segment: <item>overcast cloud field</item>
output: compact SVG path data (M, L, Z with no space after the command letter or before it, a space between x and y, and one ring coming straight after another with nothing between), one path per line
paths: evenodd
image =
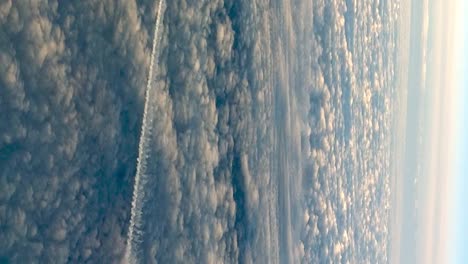
M391 251L392 154L398 99L398 82L399 1L347 0L102 0L62 1L0 0L0 263L388 263Z

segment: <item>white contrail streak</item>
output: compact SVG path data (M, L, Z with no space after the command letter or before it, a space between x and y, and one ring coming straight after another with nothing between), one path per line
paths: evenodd
M157 18L155 24L152 51L150 61L150 66L145 98L145 103L143 116L137 164L137 171L135 177L130 223L128 231L127 241L124 259L124 263L138 263L138 245L141 241L141 237L143 232L142 227L142 211L145 200L145 187L147 180L147 166L149 141L152 131L154 116L154 111L152 108L150 97L154 88L154 64L158 57L158 43L160 39L159 25L163 16L162 11L164 8L165 0L160 0L158 8Z

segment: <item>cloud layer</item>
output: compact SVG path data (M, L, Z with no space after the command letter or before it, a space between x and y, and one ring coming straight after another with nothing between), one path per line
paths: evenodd
M168 0L161 26L161 47L154 91L149 97L152 114L147 170L148 176L142 213L144 234L138 254L150 263L221 263L337 262L341 261L379 263L387 260L389 193L389 158L395 51L395 8L385 1L377 7L369 1L315 1L287 2L219 0L204 1ZM130 217L131 202L157 2L141 0L131 1L87 1L75 2L4 1L0 6L0 115L5 122L0 123L0 257L14 263L119 262L123 256Z

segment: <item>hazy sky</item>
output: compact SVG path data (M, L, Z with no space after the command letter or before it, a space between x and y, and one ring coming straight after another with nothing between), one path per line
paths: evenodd
M454 48L456 55L456 68L455 72L456 86L459 90L458 103L459 107L458 111L459 117L457 128L457 137L459 140L456 151L457 155L456 162L455 190L453 195L454 203L454 210L453 214L454 218L453 239L452 263L466 263L468 259L468 252L467 248L468 242L468 224L466 220L468 216L467 212L468 196L466 191L468 187L468 162L468 141L466 137L468 129L468 108L466 102L468 98L468 54L467 50L468 46L468 20L466 15L468 11L468 6L467 2L463 0L459 0L456 10L456 19Z
M456 245L460 245L464 233L457 231L462 229L464 215L459 212L466 210L461 204L455 207L455 198L462 195L463 188L455 188L463 178L463 168L457 170L456 162L458 158L463 159L463 156L456 157L462 148L460 143L463 137L459 127L462 122L461 102L466 84L462 80L465 75L463 71L466 67L465 49L466 45L466 35L463 31L466 24L466 2L462 0L443 1L439 0L429 0L429 6L428 18L430 26L428 30L427 46L432 48L423 59L424 69L432 68L431 76L425 76L425 89L431 94L427 104L423 109L427 118L427 123L421 134L426 136L426 142L431 146L424 149L430 150L422 155L427 166L427 172L423 172L423 177L427 177L426 181L421 181L419 197L421 206L418 221L421 226L421 231L418 235L418 263L446 263L449 258L454 263L464 263L467 259L462 257L463 251Z
M467 96L468 74L466 45L468 20L465 15L468 11L466 0L412 0L411 27L409 50L409 70L407 118L405 164L402 182L408 186L396 191L401 193L403 204L401 222L401 236L396 239L401 252L397 252L400 258L393 258L405 263L448 263L466 263L468 257L463 245L467 244L467 227L464 221L468 215L465 213L467 197L463 193L467 186L467 181L465 172L468 168L464 161L468 153L466 149L468 141L464 139L464 133L468 130L467 121L468 110L463 103ZM417 209L417 213L414 227L411 212L413 201ZM407 187L415 182L415 189Z

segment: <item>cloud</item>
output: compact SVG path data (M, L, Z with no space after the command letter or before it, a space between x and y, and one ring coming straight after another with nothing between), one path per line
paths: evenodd
M391 119L391 115L387 103L374 103L380 100L387 101L392 95L392 64L383 65L383 61L375 59L387 55L390 62L395 59L383 48L387 45L379 42L376 36L389 33L394 25L388 24L382 26L379 15L370 14L366 8L357 11L346 3L323 3L319 1L314 7L314 39L320 47L311 52L314 77L310 78L310 99L309 122L310 132L307 132L310 144L305 180L308 185L305 193L307 206L302 239L305 246L304 262L342 261L361 262L381 262L387 259L386 244L388 240L387 222L389 212L384 205L389 199L388 187L389 173L389 165L384 157L389 151L389 130ZM370 37L363 35L367 28L380 31L374 35ZM392 16L391 9L382 9L385 15ZM354 21L361 21L356 24L348 25Z
M375 57L391 57L381 45L385 39L363 34L379 20L369 9L356 10L353 38L347 37L345 27L350 24L347 3L315 3L310 23L301 16L313 9L309 2L293 7L287 4L277 9L260 2L224 1L181 1L169 1L162 25L161 52L154 92L150 97L152 113L147 198L143 209L144 233L141 250L142 258L157 262L181 262L208 263L231 262L277 263L282 256L293 261L313 262L362 259L377 263L386 258L387 211L381 209L387 198L388 163L384 162L391 118L374 98L388 98L392 91L381 87L390 85L392 69L385 68ZM130 214L130 207L154 21L157 5L146 1L87 1L73 3L53 1L47 3L4 1L0 6L0 61L0 115L5 122L0 123L0 218L5 231L0 233L0 256L14 263L43 262L117 262L122 259ZM392 25L381 26L382 33L392 32Z
M133 114L140 112L141 92L145 79L147 34L145 29L138 29L136 3L116 4L111 12L94 13L89 10L104 10L101 2L59 3L55 1L46 3L5 1L1 7L2 52L0 56L5 63L0 70L0 84L3 92L1 106L3 120L9 120L0 127L0 151L4 194L1 198L1 219L10 219L1 236L4 242L0 255L15 263L36 261L47 262L86 261L115 261L119 259L124 242L123 232L126 227L128 199L131 189L125 184L133 178L134 151L137 139L138 118ZM114 12L121 14L117 20L122 19L129 28L117 26L118 21L113 21Z

